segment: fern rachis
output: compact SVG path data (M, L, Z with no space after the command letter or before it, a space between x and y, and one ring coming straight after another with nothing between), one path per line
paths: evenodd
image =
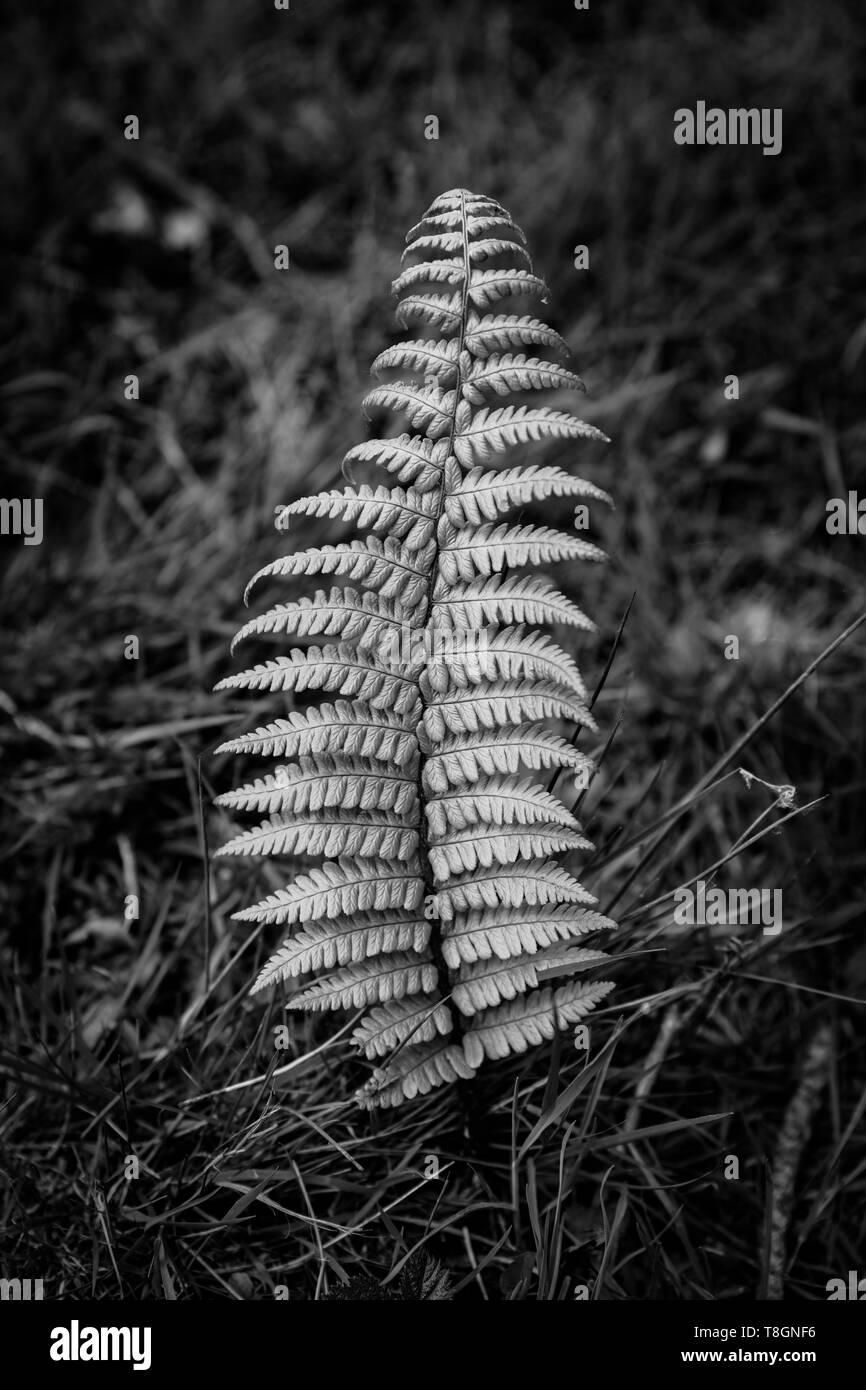
M498 311L513 296L547 294L530 263L523 233L495 200L455 189L437 198L407 238L406 267L395 282L399 320L414 336L381 352L372 367L380 383L364 399L367 410L391 414L403 432L350 448L343 470L374 464L391 476L391 484L357 482L290 503L279 518L328 517L366 533L362 537L300 551L267 564L248 584L321 575L329 586L279 604L242 626L233 643L274 633L297 639L320 638L223 680L218 688L329 695L222 745L221 751L290 760L217 799L224 808L264 815L263 823L234 835L219 853L303 856L305 862L288 885L235 915L239 920L281 926L289 936L262 969L253 989L292 981L291 1009L364 1009L353 1042L377 1068L357 1097L362 1104L388 1106L473 1074L484 1060L521 1052L588 1014L613 985L585 980L549 987L545 969L593 970L607 956L583 938L614 926L554 856L589 846L577 821L551 789L591 769L590 760L547 722L594 730L583 681L573 658L538 626L594 627L574 602L534 570L562 560L600 560L603 553L577 536L507 518L513 510L552 496L611 500L593 484L544 463L490 467L521 443L605 437L566 411L505 400L515 394L584 389L578 376L542 352L566 355L556 332L533 317Z

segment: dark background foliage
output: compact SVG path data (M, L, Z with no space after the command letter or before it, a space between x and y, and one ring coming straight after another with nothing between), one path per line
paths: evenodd
M298 1299L325 1295L350 1274L379 1281L419 1245L451 1270L459 1298L568 1297L583 1282L600 1298L739 1298L766 1287L773 1170L783 1118L808 1058L831 1040L814 1113L794 1146L799 1174L789 1213L786 1295L824 1299L826 1280L864 1265L863 1021L864 820L863 627L832 653L739 753L734 745L863 609L866 537L827 535L826 501L866 486L863 398L866 120L855 82L864 60L864 21L856 3L634 4L371 3L294 0L286 13L261 0L24 5L5 23L3 496L44 499L44 543L2 536L3 636L0 668L2 864L3 1274L46 1278L48 1295L268 1298L281 1283ZM599 677L630 599L636 597L597 707L603 737L614 736L581 814L599 850L581 875L622 923L617 991L594 1025L592 1064L570 1044L488 1069L482 1080L371 1121L347 1101L363 1073L340 1042L276 1080L200 1099L306 1055L329 1032L305 1021L275 1059L272 1030L286 1015L246 998L246 984L271 941L249 940L229 915L278 876L273 866L204 867L203 834L216 844L224 827L206 803L234 774L215 742L252 724L249 711L214 696L250 573L275 555L274 507L336 481L343 453L365 435L359 408L371 357L397 336L389 291L405 233L437 193L459 184L498 197L522 226L589 394L580 409L613 443L561 455L616 496L616 513L592 518L612 565L562 575L601 628L580 650L589 681ZM774 938L751 926L673 931L670 893L722 859L719 883L784 889L785 930ZM697 103L783 109L783 149L677 147L672 113ZM551 1117L552 1098L585 1073L579 1095ZM123 923L126 895L140 897L140 921ZM274 271L273 247L290 247L291 270ZM139 142L122 138L128 113L140 117ZM724 1180L724 1154L739 1157L739 1181ZM590 270L574 269L575 244L590 247ZM424 140L425 115L439 116L440 140ZM140 376L140 400L124 400L127 374ZM123 659L126 636L140 638L140 660ZM740 638L740 661L723 658L728 634ZM739 400L723 398L727 374L739 376ZM124 1179L126 1155L140 1158L139 1179ZM695 790L730 753L707 795ZM773 788L796 786L793 809ZM518 1155L541 1116L545 1131Z

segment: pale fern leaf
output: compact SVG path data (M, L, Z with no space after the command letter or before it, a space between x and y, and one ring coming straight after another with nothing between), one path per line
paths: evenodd
M463 399L482 406L490 394L501 396L532 389L551 390L571 389L585 392L585 385L577 375L556 364L523 354L498 354L476 362L462 390Z
M494 958L506 960L521 954L541 953L540 960L545 959L543 948L601 930L612 929L615 925L610 919L596 912L567 904L554 906L546 905L488 909L459 914L443 924L442 952L449 966L456 969L461 963Z
M486 1058L496 1059L526 1051L529 1047L551 1039L558 1030L575 1023L592 1011L613 987L613 983L601 981L566 985L555 991L549 988L537 991L476 1015L464 1038L464 1049L468 1062L476 1068Z
M568 624L589 631L596 631L595 624L572 602L545 580L532 577L492 576L488 578L475 578L468 583L449 586L440 583L434 591L434 620L457 630L473 631L490 623Z
M417 766L418 749L416 732L406 726L403 718L388 710L375 709L360 702L337 701L333 704L323 703L302 712L292 711L285 717L219 745L215 753L251 753L266 756L301 757L325 753L342 754L413 769Z
M415 951L393 951L386 954L348 965L330 975L319 980L291 998L288 1006L294 1009L317 1010L359 1008L420 993L429 996L436 987L437 973L435 963Z
M381 670L374 655L350 646L311 647L304 651L296 649L288 655L260 664L220 681L214 689L248 689L276 691L323 689L340 693L370 704L373 708L390 710L413 719L419 704L417 680Z
M380 353L374 360L370 370L374 377L379 378L383 372L390 370L410 370L435 375L443 386L451 386L457 376L458 340L453 338L433 342L425 341L412 341L396 344Z
M216 804L233 810L286 815L337 807L370 811L390 811L409 817L417 813L417 793L415 781L403 773L379 768L371 770L361 761L322 756L279 767L273 773L217 797Z
M334 862L327 861L298 875L288 887L279 890L252 906L232 913L234 920L283 925L309 922L317 919L349 916L358 926L356 914L367 911L386 911L392 909L415 909L423 902L424 888L418 859L411 859L407 862L358 860L344 857Z
M416 429L423 429L429 439L438 439L451 431L456 392L443 390L439 385L421 385L407 381L397 381L392 383L375 387L364 398L362 403L365 410L387 409L406 416L410 425Z
M440 551L440 575L446 585L488 576L502 570L505 565L517 566L546 564L575 559L602 561L606 558L603 551L590 543L546 527L496 525L488 523L476 528L471 527L458 531Z
M523 766L532 769L564 768L587 777L593 768L591 759L560 737L547 731L540 725L521 725L514 728L505 728L489 733L467 735L445 739L426 760L423 773L424 790L430 794L442 793L449 785L456 787L476 782L480 777L506 773L514 774Z
M416 913L394 912L357 912L351 915L321 922L311 922L289 939L265 964L255 982L252 993L300 975L340 966L345 967L372 960L371 971L374 975L381 967L374 958L402 953L425 960L432 926Z
M429 1092L433 1089L460 1079L472 1079L476 1070L467 1062L462 1049L446 1040L438 1040L416 1047L405 1047L388 1066L375 1070L370 1080L355 1095L356 1102L366 1108L390 1108Z
M429 857L436 884L446 883L451 877L498 865L510 865L520 858L536 858L576 850L591 850L594 845L579 833L565 828L522 829L518 834L494 829L482 831L475 827L470 831L454 832L437 844L429 846Z
M597 899L555 861L538 859L478 870L462 878L454 878L438 889L435 900L438 919L448 920L459 914L503 907L539 906L547 904L572 904L593 905Z
M531 954L516 955L504 960L494 956L486 960L461 964L452 996L455 1007L463 1014L469 1016L513 999L540 984L540 971L558 966L569 966L574 970L594 968L610 958L607 952L584 949L576 949L569 945L558 948L551 948Z
M422 549L411 549L389 536L382 540L374 535L362 540L317 548L282 557L262 568L249 583L244 597L247 601L254 585L266 578L321 573L331 573L360 582L369 590L380 593L384 599L399 599L406 609L416 606L425 589L429 564L435 549L435 542L431 541Z
M442 474L449 451L447 441L427 439L421 436L406 433L391 439L371 439L355 446L346 453L344 460L344 469L355 463L372 462L387 469L402 484L414 486L416 490L424 493L441 486Z
M551 348L566 358L570 355L568 347L559 334L539 320L526 316L496 314L480 316L470 315L463 341L465 349L477 358L483 359L494 353L502 353L511 349L536 345Z
M416 829L407 827L400 816L366 815L359 812L343 817L333 812L293 816L278 816L236 836L216 851L217 855L282 855L299 853L334 858L344 856L407 859L418 850L418 833Z
M353 1042L371 1059L384 1056L409 1039L414 1046L451 1033L453 1029L453 1018L447 1006L439 1001L435 993L429 996L411 996L374 1007L352 1033Z
M409 489L362 486L329 491L301 499L282 508L278 520L278 529L285 529L292 516L302 515L334 518L384 535L393 542L399 539L408 551L418 551L431 540L434 523L430 494ZM273 566L267 566L248 584L247 595L258 577L273 571Z
M428 747L434 747L450 734L475 733L509 725L516 725L548 718L567 719L592 730L596 728L594 720L583 702L549 683L539 682L529 684L515 682L500 684L494 687L495 694L476 688L459 688L436 696L423 713L422 730Z
M612 500L606 492L583 479L572 477L556 466L530 465L487 472L478 466L468 471L446 501L446 515L455 527L461 528L491 520L510 508L552 496L585 496L612 505Z
M427 801L426 812L429 833L437 840L453 831L459 831L473 827L524 825L533 827L554 824L578 830L578 823L557 798L529 780L504 777L490 777L469 788L453 788Z

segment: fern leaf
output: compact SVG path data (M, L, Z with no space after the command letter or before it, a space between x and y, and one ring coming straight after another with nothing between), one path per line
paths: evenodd
M462 297L460 293L452 295L411 295L404 298L397 307L396 316L402 326L407 327L414 321L419 321L437 330L455 333L459 330L461 322Z
M446 500L446 514L456 529L479 524L486 520L495 520L503 511L551 496L585 496L612 505L612 500L607 493L582 479L572 477L558 467L532 465L486 472L480 468L469 469L459 485Z
M411 816L417 812L417 794L415 780L403 774L378 768L372 772L362 761L320 757L277 768L275 772L216 798L216 804L235 810L250 811L266 814L295 814L335 807L368 811L392 811L401 816Z
M246 602L254 586L264 578L319 573L332 573L361 582L367 589L380 593L384 599L398 599L405 610L412 610L425 592L427 572L435 545L431 541L422 549L410 549L389 537L383 541L374 536L365 540L308 550L280 558L261 569L250 582L245 593ZM243 631L251 629L249 623Z
M512 1053L522 1053L529 1047L551 1039L558 1029L577 1022L591 1012L613 987L613 982L589 982L568 985L554 991L548 987L483 1012L475 1017L464 1039L465 1054L469 1063L476 1067L486 1058L503 1058Z
M269 959L257 978L252 990L254 992L307 973L337 966L344 967L397 953L425 959L431 932L431 925L416 913L357 912L324 922L311 922L291 938ZM370 968L374 975L381 967L374 962Z
M292 516L301 515L336 518L385 535L393 542L399 539L407 551L418 551L431 540L434 522L429 495L410 489L363 486L323 492L311 497L301 499L282 508L279 519L283 530ZM245 599L256 581L265 574L277 572L272 564L261 569L247 587Z
M399 816L366 816L358 813L346 818L331 812L293 816L278 816L236 836L215 852L219 855L286 855L300 852L336 859L343 855L387 859L405 859L415 854L418 848L418 831L407 827Z
M548 732L540 725L521 725L489 733L454 737L444 740L424 763L423 784L427 794L441 793L449 786L460 787L477 781L484 776L516 773L522 765L533 770L557 767L588 775L593 765L589 758L559 736Z
M418 684L416 679L380 669L374 656L349 646L337 646L293 651L288 655L266 662L220 681L214 689L249 689L275 691L322 689L352 696L376 709L392 709L395 713L413 717L418 707Z
M455 533L440 550L440 574L445 585L492 575L507 565L514 566L547 564L571 559L604 560L604 553L592 544L546 527L494 525L488 523L476 528L467 528Z
M418 860L372 862L344 857L334 862L326 862L297 876L291 885L270 895L255 905L232 913L233 919L268 924L285 924L304 923L320 918L335 918L372 910L381 911L418 908L425 894Z
M568 904L555 906L526 906L511 909L497 908L458 914L443 925L442 951L447 963L455 968L463 962L472 962L493 957L505 960L523 953L535 953L550 945L601 930L613 928L615 924L608 918L596 912Z
M462 1079L472 1079L475 1069L467 1062L463 1050L443 1039L417 1047L407 1047L386 1067L375 1070L369 1082L356 1093L356 1102L367 1108L389 1108L428 1093L431 1089Z
M414 996L389 1002L371 1009L362 1022L352 1033L353 1040L369 1058L381 1057L409 1039L416 1045L432 1040L439 1036L448 1036L453 1030L453 1020L450 1010L434 995L420 997Z
M349 965L318 981L292 997L288 1006L294 1009L317 1010L359 1008L419 993L429 996L436 987L437 973L434 962L413 951L393 951L382 957L377 956Z
M438 585L434 591L434 620L455 629L472 631L491 623L569 624L590 631L596 631L595 624L573 603L546 581L530 577L491 578L477 578L464 585Z
M479 870L463 878L455 878L437 891L435 902L437 917L442 920L449 920L459 913L463 914L487 908L537 906L548 904L595 904L597 900L553 860L538 859Z
M215 753L232 753L294 758L327 753L340 754L415 769L418 760L417 737L400 716L388 710L375 709L360 702L338 701L334 704L324 703L302 712L292 711L285 717L219 745Z
M458 688L435 697L425 710L421 726L426 746L432 749L450 734L472 733L549 718L567 719L594 730L594 720L583 702L549 683L539 682L527 683L510 682L496 684L494 694L475 688Z
M469 285L468 296L471 303L478 309L484 309L501 299L519 295L534 295L546 302L549 297L549 290L542 279L526 271L506 270L480 270L473 275Z
M524 825L537 826L552 823L577 830L579 824L558 799L527 779L499 778L491 777L470 788L451 789L427 802L426 811L429 833L437 839L455 830L459 831L473 827Z
M392 439L372 439L355 446L344 456L344 468L355 463L372 462L385 468L396 477L401 484L413 485L416 490L423 493L441 485L442 474L448 454L447 441L426 439L422 436L411 436L407 433Z
M365 410L387 409L406 416L412 428L424 430L428 438L437 439L450 432L456 395L454 391L445 391L438 385L431 384L423 386L407 381L398 381L390 384L376 387L366 395L362 404Z
M301 498L280 509L278 527L288 530L294 518L326 518L364 533L274 559L252 578L244 599L265 579L308 585L245 623L234 641L275 635L286 645L276 657L222 679L218 690L270 692L286 701L280 716L220 745L220 752L284 760L216 799L224 810L266 819L235 833L218 854L301 857L287 884L233 915L240 922L281 928L287 936L261 967L253 989L288 982L292 1010L361 1009L352 1040L360 1055L380 1064L356 1097L362 1106L390 1107L473 1075L481 1060L523 1050L593 1008L608 984L541 987L551 971L594 970L606 953L576 943L614 924L556 857L593 848L554 789L593 772L592 759L550 728L548 720L591 732L596 728L572 645L542 629L595 631L593 623L537 569L564 561L604 559L602 551L578 536L504 517L509 511L559 497L611 502L601 487L544 462L486 469L487 461L532 442L606 438L599 430L564 411L537 404L550 391L583 390L560 334L534 316L497 311L518 297L547 298L520 228L496 199L455 187L435 198L409 235L395 284L398 323L419 327L376 357L365 411L389 413L403 432L357 444L342 459L347 486Z
M463 399L482 406L490 394L501 396L532 389L572 389L585 392L585 385L578 376L562 367L538 358L528 357L524 354L505 354L492 356L475 364L462 390Z
M478 634L454 633L447 645L447 677L455 687L478 685L482 679L510 681L521 678L546 681L574 692L583 702L587 698L583 681L575 664L560 647L545 636L520 626L485 632L483 644L478 643Z
M515 998L539 985L539 971L557 966L570 966L573 970L592 968L611 958L606 952L574 948L567 944L559 949L551 948L543 952L510 956L505 961L495 956L469 964L461 964L452 996L454 1005L465 1015L471 1015Z
M607 442L607 437L598 429L565 412L543 407L510 406L493 409L483 408L473 413L467 401L463 401L456 410L456 431L453 442L454 453L462 465L467 466L487 461L491 456L517 444L553 438L594 438Z
M481 832L476 826L473 830L450 834L438 844L428 846L430 863L436 884L446 883L450 877L497 865L509 866L519 858L530 859L575 850L591 850L594 845L579 833L568 829L523 830L519 833L508 833L494 829Z
M465 277L464 265L462 257L452 257L431 261L421 262L407 268L392 282L392 293L397 295L420 284L429 283L442 283L450 285L462 285Z
M483 359L491 355L506 352L514 348L533 346L542 346L558 351L565 359L570 355L567 345L559 334L539 320L526 316L498 314L480 316L470 315L463 341L465 349L477 358Z
M385 371L395 369L422 372L426 375L435 375L443 386L451 386L456 379L458 372L457 361L458 339L442 339L435 342L411 341L394 345L378 355L371 366L371 374L378 379Z

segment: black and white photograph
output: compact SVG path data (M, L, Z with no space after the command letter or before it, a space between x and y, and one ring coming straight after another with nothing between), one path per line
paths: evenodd
M3 369L0 375L0 1324L32 1373L92 1375L91 1362L166 1376L203 1305L259 1304L226 1312L225 1335L269 1340L301 1327L287 1302L558 1301L593 1366L659 1372L690 1363L808 1363L827 1380L855 1315L827 1305L866 1300L866 108L866 11L852 0L583 0L208 0L36 4L10 5L3 18Z

